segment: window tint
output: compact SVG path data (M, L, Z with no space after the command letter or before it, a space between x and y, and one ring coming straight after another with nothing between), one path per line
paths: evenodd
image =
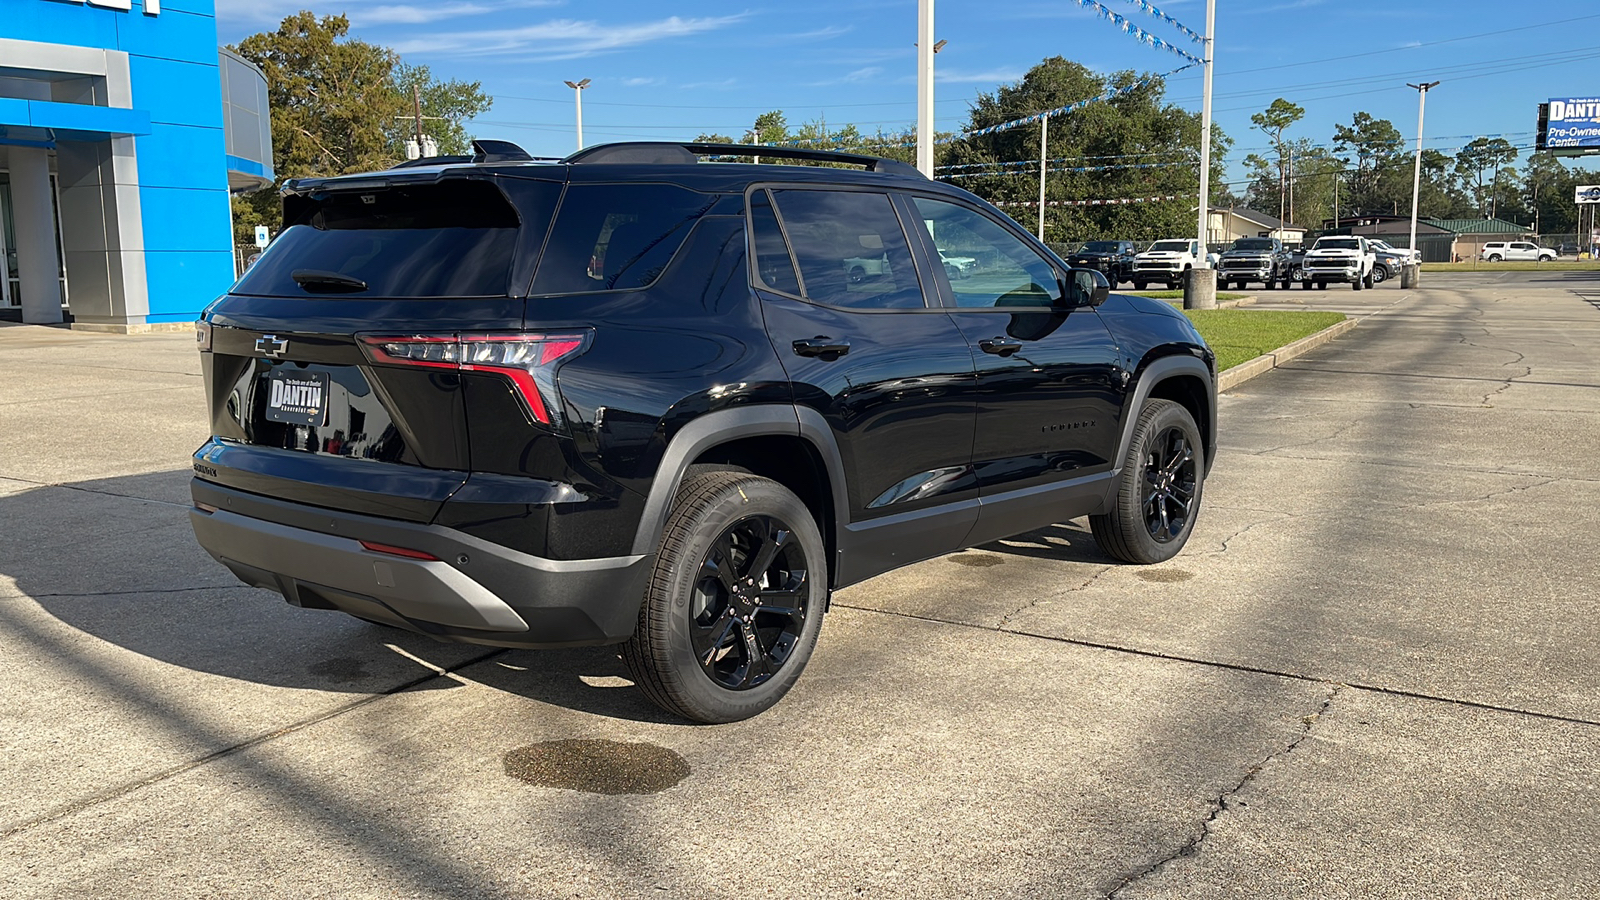
M1051 306L1059 293L1054 267L1027 245L993 220L973 210L945 202L918 197L915 204L942 261L959 307L1028 307Z
M1233 243L1233 249L1250 251L1271 250L1273 246L1271 239L1239 239Z
M714 205L718 197L668 185L575 184L567 189L534 281L534 294L554 294L628 289L648 286L655 281L682 243L694 222Z
M1117 252L1120 248L1117 242L1109 241L1090 241L1083 245L1082 252Z
M367 191L332 191L319 198L292 203L292 222L234 288L236 293L298 297L319 292L334 301L340 297L446 297L507 295L519 231L519 215L496 185L480 180L449 179L435 184L379 188ZM326 288L332 281L297 283L292 274L303 269L345 277L332 292ZM554 204L553 189L546 202Z
M752 236L758 272L762 282L771 289L797 295L800 291L793 263L774 212L768 192L764 191L755 191L750 198Z
M923 308L925 304L906 238L888 196L880 193L796 190L775 191L777 208L799 264L806 297L818 303L857 309Z

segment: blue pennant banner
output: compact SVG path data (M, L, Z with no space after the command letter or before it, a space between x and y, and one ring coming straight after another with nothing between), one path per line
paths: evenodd
M1095 0L1076 0L1080 6L1094 11L1102 18L1110 22L1120 30L1148 46L1169 51L1187 60L1192 64L1202 64L1203 60L1183 50L1178 46L1153 35L1145 31L1131 21Z
M1189 28L1171 16L1165 13L1146 0L1127 0L1132 4L1138 6L1141 10L1175 28L1182 32L1195 42L1200 43L1204 42L1204 37Z

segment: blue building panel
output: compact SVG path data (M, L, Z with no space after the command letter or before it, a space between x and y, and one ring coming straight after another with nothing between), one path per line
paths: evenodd
M4 16L0 26L0 36L15 39L107 49L118 49L116 15L128 15L79 4L48 2L22 2L3 0Z
M135 55L206 64L216 66L217 35L215 20L209 13L204 15L170 9L163 4L161 15L125 14L113 18L117 33L116 49Z
M218 250L173 252L169 251L147 251L145 255L149 302L149 312L145 321L152 323L194 321L205 306L227 291L235 280L232 251L229 247Z
M224 135L221 128L168 125L153 125L150 133L137 141L139 184L144 187L190 188L227 190L226 158L224 154Z
M231 248L231 215L230 196L225 188L209 189L164 188L142 185L139 190L140 208L144 229L145 251L199 251Z
M133 83L133 105L148 112L153 123L222 127L222 99L216 51L214 46L210 64L203 64L134 55L129 58L130 75Z

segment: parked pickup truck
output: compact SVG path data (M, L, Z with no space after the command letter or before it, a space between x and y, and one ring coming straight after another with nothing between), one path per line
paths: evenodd
M1374 287L1373 274L1376 263L1376 254L1363 236L1330 236L1320 238L1305 255L1302 264L1304 282L1324 290L1329 282L1342 282L1351 284L1354 290Z
M1262 283L1268 291L1280 286L1288 290L1293 268L1292 257L1278 238L1242 238L1237 240L1220 257L1217 280L1220 287L1225 288L1231 284L1241 288L1250 283Z
M1131 278L1135 288L1142 291L1149 282L1164 282L1169 289L1177 289L1181 284L1185 273L1200 264L1200 243L1193 239L1156 240L1147 250L1135 256L1134 268Z
M1112 287L1116 287L1122 282L1131 280L1135 261L1134 245L1131 241L1115 240L1088 241L1067 259L1070 267L1096 269L1106 276Z

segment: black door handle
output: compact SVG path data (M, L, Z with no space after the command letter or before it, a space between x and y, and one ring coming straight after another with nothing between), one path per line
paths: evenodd
M819 335L813 338L795 340L792 345L795 352L800 356L813 357L822 357L826 359L836 358L849 352L850 344L846 341L832 339L831 337Z
M1023 347L1022 342L999 337L981 340L979 344L980 348L987 353L1003 356L1009 356L1019 351Z

